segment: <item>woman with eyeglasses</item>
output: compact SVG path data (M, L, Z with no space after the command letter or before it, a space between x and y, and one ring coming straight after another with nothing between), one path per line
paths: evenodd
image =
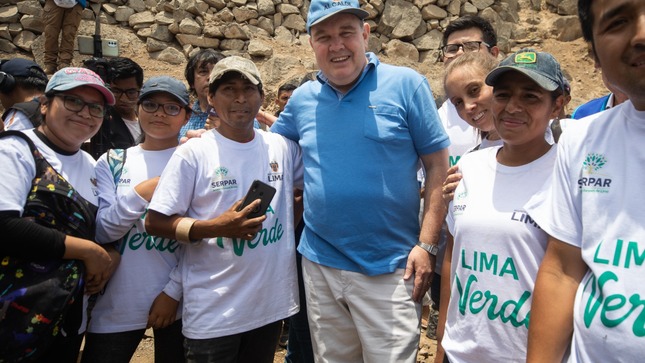
M98 298L88 330L82 362L93 363L126 363L130 361L147 328L153 328L155 343L155 362L175 363L184 361L182 327L177 302L161 292L169 280L170 271L177 263L179 252L179 243L173 239L158 237L147 234L144 225L146 212L161 173L177 147L181 127L186 124L191 114L188 91L182 82L172 77L161 76L151 78L143 84L137 104L137 112L142 132L143 142L125 150L111 150L99 158L96 168L99 193L99 210L97 218L97 242L102 243L118 242L118 249L121 255L121 262L102 294Z
M564 103L564 81L559 65L550 54L528 49L522 49L508 57L485 76L485 83L492 88L492 101L489 107L496 132L504 143L465 154L457 164L463 177L456 190L446 218L449 233L442 271L441 296L438 332L446 358L451 362L524 362L526 358L527 339L533 289L539 265L546 251L547 235L528 215L523 206L532 198L539 198L549 184L557 149L545 140L545 132L551 119L559 115Z
M46 174L37 175L39 168L27 141L17 135L6 135L0 139L0 164L2 168L2 178L0 184L0 229L2 236L0 243L0 255L14 257L29 261L48 261L73 259L83 261L85 269L85 286L74 299L63 323L58 326L55 339L51 346L42 347L34 353L38 357L36 361L76 363L87 319L86 309L89 295L100 291L118 260L118 254L106 252L104 248L93 241L94 219L98 202L94 169L94 159L80 148L83 142L94 135L102 124L106 105L114 105L115 99L98 75L88 69L67 67L60 70L53 75L46 86L45 97L41 97L41 111L43 115L43 122L38 128L22 131L33 143L48 164ZM57 173L72 186L65 185L68 195L85 215L66 215L64 220L74 220L85 235L93 235L87 239L63 233L53 225L47 225L36 215L29 215L30 211L25 209L26 199L32 189L32 182L37 176L49 183L47 188L61 185ZM55 215L61 206L55 205L50 207Z

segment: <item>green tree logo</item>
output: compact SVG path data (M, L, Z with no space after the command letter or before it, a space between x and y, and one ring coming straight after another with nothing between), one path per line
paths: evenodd
M221 177L225 177L228 173L228 169L225 167L217 167L214 172L215 176Z
M607 161L605 157L601 154L593 153L589 153L586 157L583 163L584 169L585 167L590 175L595 171L597 171L605 165Z

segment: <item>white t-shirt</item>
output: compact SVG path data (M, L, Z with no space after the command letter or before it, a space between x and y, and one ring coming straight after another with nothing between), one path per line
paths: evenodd
M33 155L27 143L18 137L11 136L0 139L0 164L2 168L2 177L0 185L0 210L7 211L19 211L22 216L26 197L31 189L31 184L36 172ZM57 153L38 138L33 129L23 131L34 143L42 155L56 171L64 177L84 199L97 206L97 196L96 179L94 171L95 160L85 151L80 150L71 155ZM84 333L87 321L86 309L83 309L83 319L78 333ZM84 306L87 307L87 294L84 298Z
M103 294L99 296L92 312L92 319L87 331L94 333L111 333L145 329L151 305L169 281L169 273L178 264L179 244L176 240L148 235L145 230L144 224L148 203L135 191L134 187L144 181L160 175L176 148L157 151L144 150L139 146L128 148L119 183L115 193L114 177L107 160L107 154L102 155L97 162L96 171L99 190L99 211L97 217L97 242L108 243L123 238L118 248L121 253L121 262L107 285Z
M556 147L552 148L544 155L531 163L516 167L505 166L498 163L495 158L500 147L491 147L486 149L473 152L461 158L459 165L463 178L456 190L447 218L448 227L454 238L451 275L451 294L442 344L451 362L524 362L526 358L529 314L531 305L531 296L539 265L546 249L547 235L528 216L524 209L525 203L533 196L544 192L548 185L556 155Z
M642 143L645 138L645 111L637 111L629 101L594 116L569 125L559 143L558 156L549 197L544 202L527 205L530 214L551 236L581 249L582 258L589 268L576 293L574 309L574 332L569 362L641 362L645 354L645 231L645 195L642 191L645 160Z
M31 121L22 111L16 110L11 110L7 116L4 120L5 126L5 130L22 130L33 129L34 127Z
M0 210L11 210L18 211L22 214L26 198L31 188L31 184L36 172L33 155L27 143L20 138L11 136L0 139L0 164L2 168L2 176L0 186ZM43 156L50 164L58 172L90 203L97 205L97 190L94 169L95 161L90 155L81 150L71 155L61 154L53 150L37 137L33 129L22 131L32 140Z
M211 130L179 147L167 165L149 208L168 216L177 214L202 220L212 219L227 210L237 201L243 198L253 181L257 179L273 186L277 191L271 203L261 231L252 241L227 238L213 238L185 246L177 268L170 277L177 284L167 286L163 292L176 299L183 297L183 334L190 339L208 339L246 332L295 314L298 310L298 293L295 264L295 247L293 217L293 187L303 188L303 171L300 149L297 144L279 135L256 129L254 139L246 143L238 143L224 137L215 130Z

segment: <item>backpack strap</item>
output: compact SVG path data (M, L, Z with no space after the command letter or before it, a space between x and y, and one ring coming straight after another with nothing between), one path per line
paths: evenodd
M121 177L127 154L127 149L109 149L108 151L107 160L114 179L115 189L116 190L118 186L119 181Z
M27 135L22 132L18 130L8 130L0 133L0 138L11 136L15 136L21 138L27 143L34 158L36 167L36 176L42 175L44 168L48 167L48 163L42 155L32 140Z
M32 124L34 128L39 126L42 122L42 115L40 112L40 102L38 99L34 99L26 102L17 103L3 113L2 117L3 121L9 114L13 110L22 112L29 119Z

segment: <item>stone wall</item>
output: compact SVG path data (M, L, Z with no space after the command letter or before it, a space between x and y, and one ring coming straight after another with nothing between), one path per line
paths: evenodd
M269 38L305 42L306 32L306 16L310 0L90 0L90 6L84 10L83 19L93 20L99 7L101 24L117 24L135 33L144 40L148 51L153 57L174 64L179 64L199 48L210 48L239 53L247 53L255 57L271 58L272 48L261 40ZM536 0L361 0L361 7L370 13L367 20L373 30L368 43L370 51L392 53L418 62L430 57L436 58L444 29L454 19L467 14L477 14L489 20L497 30L501 51L508 52L520 41L530 36L530 29L518 27L520 7L528 7L538 11L543 5L563 16L554 36L562 40L571 40L581 37L576 15L576 0ZM8 4L0 7L0 52L14 54L17 50L31 52L33 42L43 33L42 10L44 0L3 0Z

